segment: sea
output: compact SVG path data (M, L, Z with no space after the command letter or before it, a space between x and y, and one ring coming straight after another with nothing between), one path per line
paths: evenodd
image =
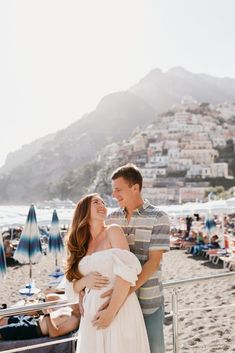
M5 230L3 229L13 226L22 226L25 224L29 210L29 206L23 205L18 205L6 206L0 205L0 230ZM37 208L35 205L35 210L38 224L46 226L51 224L54 208ZM61 226L70 224L73 216L74 210L73 206L68 208L56 208L57 213L59 221ZM111 212L112 208L108 208L108 213Z
M6 228L12 226L22 226L25 224L29 210L29 206L21 205L14 206L14 205L10 206L6 206L0 205L0 229ZM38 225L50 225L52 218L53 210L55 209L49 208L39 208L35 207L35 209ZM60 208L56 209L59 220L61 225L66 224L70 224L73 216L74 208Z

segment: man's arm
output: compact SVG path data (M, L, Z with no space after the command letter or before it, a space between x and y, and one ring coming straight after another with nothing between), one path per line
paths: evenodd
M50 337L58 337L64 335L73 331L77 329L79 324L79 318L74 315L72 315L60 325L56 325L56 324L55 320L50 317L50 315L43 318L46 320L49 336Z
M138 281L137 279L136 284L134 287L130 287L128 295L134 292L142 286L155 272L159 267L161 262L162 257L163 253L167 250L150 250L149 252L149 256L147 262L142 266L142 270L140 274L138 276ZM100 307L98 311L99 312L103 310L108 307L109 304L110 306L110 301L114 293L114 289L111 289L101 295L102 299L103 298L107 297L108 298L106 302L102 305Z
M138 277L138 279L135 286L130 288L129 294L133 293L135 291L141 287L154 273L158 268L159 268L163 253L166 252L163 250L151 250L153 251L149 251L149 257L146 263L142 266L142 270Z
M142 270L138 277L135 287L130 287L130 293L134 292L139 288L153 275L155 271L157 271L160 265L163 253L169 250L169 240L170 226L169 219L166 213L160 211L157 217L156 217L151 236L151 239L149 248L148 259L144 265L142 266Z

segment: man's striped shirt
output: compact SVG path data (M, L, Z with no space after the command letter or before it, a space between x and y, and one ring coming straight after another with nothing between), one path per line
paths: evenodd
M128 223L125 210L119 208L108 215L107 224L117 224L121 226L127 238L131 252L135 254L141 263L142 266L148 259L149 251L156 250L169 250L169 234L170 230L169 219L166 213L160 210L156 207L150 204L146 199L143 206L133 212L130 222ZM136 292L143 312L146 315L154 313L164 302L163 296L161 272L161 263L159 267L155 272Z

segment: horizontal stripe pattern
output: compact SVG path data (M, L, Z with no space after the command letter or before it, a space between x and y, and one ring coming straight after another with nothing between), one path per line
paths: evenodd
M138 258L142 266L148 259L149 251L158 250L162 250L166 251L169 250L169 236L170 230L169 219L166 213L160 210L156 207L152 205L146 200L143 206L134 212L129 223L127 221L125 211L120 208L116 210L108 216L107 224L117 224L121 226L127 238L131 250ZM137 293L143 313L146 315L154 313L164 302L161 281L162 274L161 269L161 263L159 269L144 284L137 292Z

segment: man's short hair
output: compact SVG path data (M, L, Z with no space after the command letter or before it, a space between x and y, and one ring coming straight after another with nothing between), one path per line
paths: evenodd
M111 176L111 179L114 180L120 177L121 177L127 181L130 187L136 184L140 185L139 186L139 190L141 191L143 182L143 178L141 174L139 168L138 170L137 166L131 163L129 163L116 169Z

